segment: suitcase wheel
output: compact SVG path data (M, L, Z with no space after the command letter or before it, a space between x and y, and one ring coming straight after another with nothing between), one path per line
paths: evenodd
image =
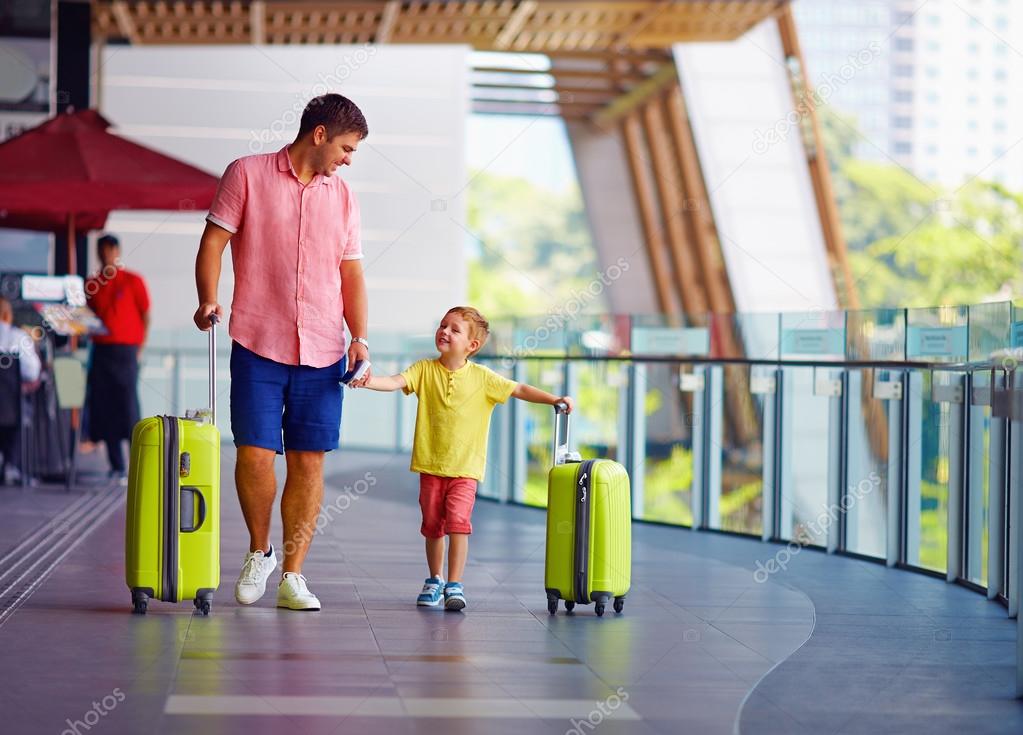
M558 607L558 598L548 598L548 610L551 615L556 615Z
M132 589L133 614L144 615L146 614L149 596L146 591L141 589Z
M602 602L597 602L595 605L595 612L597 616L603 616L605 609L605 604Z
M576 603L573 601L566 601L565 603L565 607L567 612L572 612L574 608Z
M193 602L194 606L198 612L205 616L209 615L211 611L211 601L207 599L194 598Z
M625 597L616 597L613 604L613 608L616 613L621 613L623 609Z

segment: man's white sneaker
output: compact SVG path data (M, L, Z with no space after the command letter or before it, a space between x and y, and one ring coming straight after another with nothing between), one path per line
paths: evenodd
M320 610L320 603L317 597L310 592L306 584L306 578L302 575L287 571L283 576L278 588L277 597L277 607L295 610Z
M258 550L247 554L239 577L235 587L235 596L238 603L245 605L250 605L258 601L265 593L267 580L277 565L275 553L272 547L268 556Z

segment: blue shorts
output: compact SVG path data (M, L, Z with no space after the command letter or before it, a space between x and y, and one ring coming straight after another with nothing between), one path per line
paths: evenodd
M331 366L320 368L282 364L260 356L233 341L230 362L231 383L230 392L231 425L235 446L253 446L271 449L281 455L285 449L301 451L329 451L338 448L343 396L340 380L345 371L346 357Z

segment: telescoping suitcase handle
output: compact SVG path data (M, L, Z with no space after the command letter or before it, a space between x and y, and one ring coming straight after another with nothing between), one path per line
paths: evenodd
M554 404L555 416L553 458L553 464L557 466L565 463L569 453L570 419L568 412L568 405L564 402L560 401Z
M215 313L211 313L209 316L211 326L209 330L209 401L211 417L211 422L215 427L216 423L216 341L215 336L216 326L220 320L219 316Z

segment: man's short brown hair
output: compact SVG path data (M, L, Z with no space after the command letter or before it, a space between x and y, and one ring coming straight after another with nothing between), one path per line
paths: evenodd
M450 308L445 316L452 314L456 314L469 324L469 333L470 339L477 339L481 342L479 348L471 353L470 356L475 355L485 345L490 333L489 324L485 317L474 307L466 306L458 306Z
M310 100L302 114L299 131L296 140L311 132L319 125L323 125L326 130L327 140L352 132L357 132L362 140L368 136L368 125L362 112L351 100L339 94L329 93Z

